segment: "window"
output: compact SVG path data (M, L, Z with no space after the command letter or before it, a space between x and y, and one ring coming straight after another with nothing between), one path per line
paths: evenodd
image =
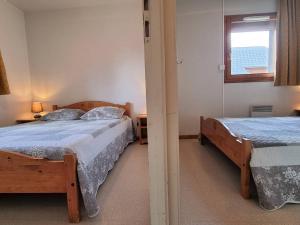
M276 67L276 13L270 13L266 14L244 15L225 16L225 79L225 83L250 82L269 81L273 81Z

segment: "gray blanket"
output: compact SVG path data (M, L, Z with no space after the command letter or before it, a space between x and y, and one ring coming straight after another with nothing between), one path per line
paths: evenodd
M62 160L65 152L73 152L77 154L78 160L78 174L79 182L86 210L89 217L95 217L99 212L99 207L96 200L96 197L99 186L103 183L108 173L113 167L115 162L128 144L133 141L133 134L132 119L125 117L119 120L106 120L88 121L80 120L66 121L38 122L22 125L0 128L0 149L13 151L40 158L46 158L52 160Z
M230 129L230 131L240 138L246 138L251 140L254 148L272 147L277 146L300 145L300 117L272 117L270 118L229 118L219 119L224 125Z
M240 138L246 138L251 140L253 144L253 148L250 165L252 173L257 189L260 204L264 209L271 210L277 209L288 203L300 203L300 117L274 117L272 118L240 118L236 119L231 118L219 119L233 134Z

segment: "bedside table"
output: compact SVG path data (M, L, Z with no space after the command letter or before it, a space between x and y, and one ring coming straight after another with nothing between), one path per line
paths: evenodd
M143 145L141 144L146 144L148 143L147 132L147 115L145 114L141 114L137 116L137 135L139 139L140 144Z
M296 116L300 116L300 109L295 109L294 111L296 115Z
M18 124L21 124L33 122L38 121L34 119L18 119L20 120L16 120L17 125Z

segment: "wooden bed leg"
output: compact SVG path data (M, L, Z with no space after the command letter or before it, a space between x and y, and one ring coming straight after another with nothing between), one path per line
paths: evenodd
M68 211L69 219L70 223L79 223L80 221L79 197L77 178L77 159L75 154L66 154L64 157L65 170L66 174L66 179L67 199Z
M207 143L207 139L204 135L202 131L203 131L204 118L202 115L200 118L200 128L199 139L201 143L201 145L205 145Z
M201 145L206 145L206 144L208 141L207 137L205 135L201 134L200 135L200 139Z
M251 179L250 162L252 145L250 140L244 140L244 138L242 142L243 146L243 150L241 156L241 194L245 199L249 199L250 197L250 177Z

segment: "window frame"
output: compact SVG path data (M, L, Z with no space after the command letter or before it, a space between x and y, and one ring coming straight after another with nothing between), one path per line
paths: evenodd
M264 73L246 74L242 74L232 75L231 72L231 31L232 25L231 27L232 22L237 21L241 21L244 17L261 16L270 16L271 19L275 19L277 18L277 14L278 13L275 12L271 13L263 13L255 14L233 15L229 15L224 17L224 55L225 70L224 77L224 83L233 83L254 82L270 82L274 81L275 73L276 72L270 73Z

